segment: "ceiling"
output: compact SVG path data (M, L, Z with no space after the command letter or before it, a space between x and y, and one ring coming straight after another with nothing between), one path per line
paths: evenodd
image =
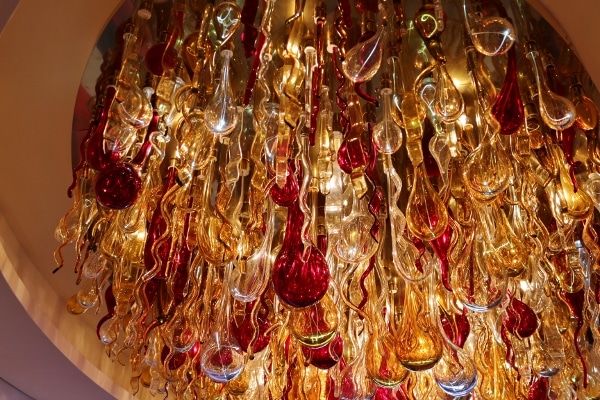
M128 392L128 371L106 357L90 323L95 317L82 318L69 315L65 310L66 299L77 291L69 265L53 275L55 242L52 234L58 220L72 205L65 193L71 178L71 131L74 106L84 68L100 34L122 0L63 0L59 2L40 0L2 0L0 8L0 103L2 144L0 148L0 270L4 278L0 280L0 378L32 398L43 400L131 398ZM573 48L597 85L600 81L600 55L593 40L600 37L600 25L596 22L600 11L600 3L583 0L530 0L532 4L550 21Z

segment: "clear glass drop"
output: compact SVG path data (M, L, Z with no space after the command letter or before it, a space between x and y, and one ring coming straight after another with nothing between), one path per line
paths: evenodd
M429 275L433 269L434 262L430 262L425 251L421 252L407 236L406 229L406 219L403 213L398 206L398 201L401 193L402 183L400 177L393 166L391 157L388 155L384 160L384 169L387 179L389 224L390 222L389 237L391 244L391 249L392 263L398 273L405 279L412 281L420 281Z
M137 85L133 79L128 85L119 85L113 106L121 120L135 129L141 129L148 126L152 118L153 110L150 101L146 95Z
M394 120L391 114L392 90L388 88L385 88L380 91L382 100L383 114L382 120L373 127L373 141L377 149L377 151L383 154L393 154L402 146L402 132L400 127Z
M494 255L486 249L485 239L482 233L470 232L467 238L467 245L464 251L465 255L461 258L451 272L451 281L454 295L470 310L481 312L485 312L499 305L505 295L508 283L508 279L502 265Z
M236 268L232 271L231 282L231 294L236 300L244 302L251 302L256 300L264 289L270 274L271 268L274 260L271 255L271 248L275 221L274 220L274 212L269 202L270 208L266 222L266 233L263 239L263 243L256 252L246 259L241 258L233 260Z
M500 127L498 123L491 115L487 114L488 123L483 128L485 130L485 135L478 146L465 159L463 170L463 179L470 193L478 200L484 202L489 201L493 199L507 188L510 182L510 178L513 174L513 168L509 157L499 141L498 134Z
M476 49L483 54L489 56L495 56L505 54L513 45L516 40L516 33L514 27L507 19L500 16L494 16L482 17L480 0L463 0L463 6L467 28Z
M538 375L544 377L551 377L557 374L563 367L565 363L565 357L563 340L557 325L556 314L551 302L544 295L546 305L543 310L543 318L540 318L540 326L531 338L532 348L532 369Z
M531 62L535 75L537 86L539 109L540 114L543 120L551 129L562 130L569 128L575 122L577 114L576 109L572 102L566 98L558 95L549 89L545 76L545 72L538 51L534 48L525 55Z
M465 396L473 391L478 381L478 373L475 365L473 361L466 351L456 345L447 337L441 324L438 324L443 340L444 348L443 355L433 368L432 370L434 378L438 386L447 394L454 397Z
M407 227L413 235L424 241L430 241L442 235L446 229L448 222L448 213L445 205L427 177L424 162L414 168L414 177L406 211L406 219Z
M100 292L98 287L98 283L96 279L85 279L82 284L80 288L77 293L77 300L81 306L87 309L93 307L99 300ZM71 308L74 310L76 308Z
M226 267L223 283L224 289L221 295L220 305L217 318L213 326L215 330L210 334L210 338L203 344L200 357L201 370L212 380L219 383L226 383L236 378L243 370L245 363L245 359L244 354L239 344L233 335L231 334L229 321L231 321L229 288L231 267Z
M219 84L212 98L207 105L204 112L204 117L206 125L215 135L226 135L233 131L238 121L239 117L236 107L233 95L230 78L230 60L233 55L231 50L226 49L221 51L222 64Z
M335 243L333 247L333 251L341 260L351 263L359 263L368 259L374 254L377 249L377 243L371 234L370 229L373 224L373 216L368 212L366 199L359 199L356 195L355 191L351 191L352 195L352 210L349 216L342 219L339 230L339 233L335 239Z
M346 53L346 57L342 64L342 70L345 76L353 82L358 83L365 82L371 79L379 70L383 58L384 46L386 36L385 25L381 24L375 34L370 38L362 42L359 42Z
M446 68L445 64L443 64L437 68L437 73L436 90L434 106L436 111L442 120L447 123L457 121L464 111L464 100L462 95L454 83Z

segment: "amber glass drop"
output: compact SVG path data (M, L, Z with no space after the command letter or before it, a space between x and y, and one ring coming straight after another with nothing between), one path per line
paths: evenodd
M405 297L401 324L398 330L398 336L396 342L396 353L401 364L407 369L411 371L424 371L432 368L439 360L442 356L443 348L443 340L435 322L432 319L433 312L430 308L429 300L420 287L412 283L408 283L405 289Z

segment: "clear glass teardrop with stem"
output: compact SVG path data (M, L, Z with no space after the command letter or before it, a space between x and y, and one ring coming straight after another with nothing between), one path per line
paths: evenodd
M238 121L238 115L233 96L233 91L231 86L230 73L230 61L233 55L231 50L226 49L221 51L222 64L219 84L212 98L205 108L204 115L205 122L208 128L216 135L226 135L233 131Z

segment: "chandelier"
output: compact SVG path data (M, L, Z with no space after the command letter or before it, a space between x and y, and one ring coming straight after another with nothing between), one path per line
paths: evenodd
M131 18L117 31L115 48L105 55L90 123L68 193L75 201L55 230L60 245L54 256L61 267L64 247L74 244L79 290L66 303L69 313L102 312L96 332L109 357L130 364L132 393L145 390L184 399L588 399L600 397L600 275L597 262L600 257L600 152L598 114L586 73L564 43L549 39L540 19L524 0L338 0L258 1L138 0Z

